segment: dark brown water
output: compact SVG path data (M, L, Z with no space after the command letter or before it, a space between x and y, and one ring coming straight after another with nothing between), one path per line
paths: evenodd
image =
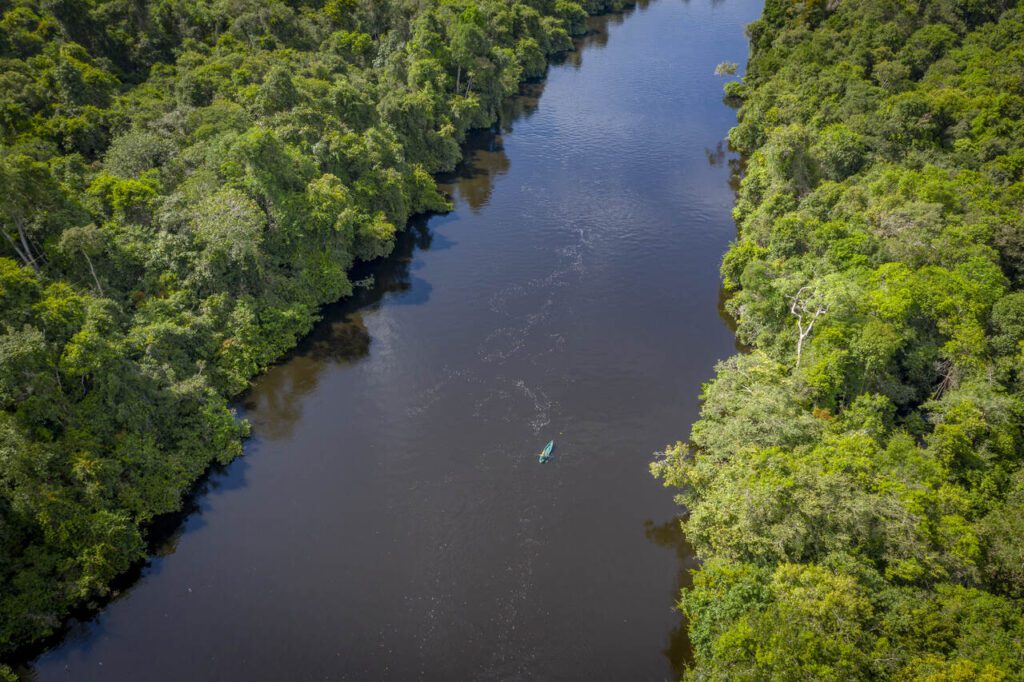
M364 271L375 273L376 285L333 309L293 356L258 380L243 409L255 432L244 457L213 477L172 544L146 567L140 580L90 622L76 624L63 644L38 659L31 674L39 680L658 680L675 677L687 654L685 631L673 604L693 562L678 530L672 498L646 471L652 452L684 435L697 414L699 386L735 347L719 311L719 261L733 234L729 164L719 145L734 120L713 70L718 61L746 61L743 27L760 13L760 0L658 0L633 13L594 24L599 31L568 63L552 68L547 82L516 102L502 133L481 134L466 167L448 186L457 210L414 226L391 259ZM534 455L552 437L558 443L552 462L541 466Z

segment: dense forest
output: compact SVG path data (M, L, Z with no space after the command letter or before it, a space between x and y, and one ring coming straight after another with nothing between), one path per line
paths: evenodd
M762 18L751 26L752 54L745 78L726 87L742 108L729 140L747 162L735 211L740 233L721 267L740 339L751 350L721 363L703 393L702 415L687 444L673 445L653 467L689 510L684 530L704 563L681 598L697 660L692 679L767 680L1024 680L1024 169L1024 3L1006 0L768 0Z
M238 456L246 427L231 411L228 399L246 388L251 377L292 347L316 320L318 307L352 292L347 272L353 262L387 255L411 214L447 210L431 174L454 167L467 130L493 124L499 104L526 80L543 74L550 56L573 48L570 36L584 32L586 15L627 5L618 0L229 0L0 0L0 555L0 658L55 631L71 608L104 595L111 581L146 554L146 531L156 517L178 509L184 493L211 464Z

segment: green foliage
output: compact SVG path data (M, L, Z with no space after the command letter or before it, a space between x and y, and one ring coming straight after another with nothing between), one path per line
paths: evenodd
M455 167L468 129L492 124L503 101L526 78L543 74L549 56L572 47L569 35L584 32L586 15L622 4L605 1L458 0L173 2L100 0L85 3L24 1L0 5L0 295L0 584L0 657L55 630L71 606L103 594L111 579L144 554L147 523L180 507L181 496L211 463L237 456L247 427L236 420L227 400L288 349L316 322L318 306L351 294L347 272L354 262L387 256L411 214L449 209L430 174Z
M829 555L819 564L781 564L773 568L711 561L696 575L693 588L684 594L680 607L692 619L691 636L699 664L687 677L696 680L862 680L885 679L912 680L1018 680L1024 669L1020 646L1024 633L1024 617L1015 604L977 589L945 585L929 591L905 587L887 587L881 578L847 555Z
M748 160L735 211L741 235L723 260L722 271L739 337L754 350L722 363L704 391L702 415L688 442L672 445L652 467L690 511L685 531L705 564L682 599L696 653L695 679L806 679L995 680L1024 678L1024 382L1024 223L1024 164L1024 5L1015 3L768 0L762 18L750 28L754 49L743 84L728 91L743 104L729 140Z

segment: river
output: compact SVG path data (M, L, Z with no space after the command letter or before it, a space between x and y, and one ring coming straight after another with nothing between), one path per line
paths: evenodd
M655 0L623 15L593 21L594 33L541 83L511 103L502 125L473 138L465 165L444 183L456 210L414 223L387 261L362 267L356 276L374 275L374 283L350 300L326 309L324 319L294 353L257 380L239 410L254 426L243 457L210 476L178 530L129 587L92 619L74 623L62 642L33 662L28 678L55 680L659 680L676 678L689 653L683 621L673 605L695 562L679 530L672 496L646 471L653 452L686 435L697 414L699 390L717 362L735 352L733 336L720 314L719 262L736 229L731 217L730 157L721 144L736 115L723 103L716 63L747 61L744 26L760 14L761 0ZM551 462L541 466L534 454L551 438L558 444Z

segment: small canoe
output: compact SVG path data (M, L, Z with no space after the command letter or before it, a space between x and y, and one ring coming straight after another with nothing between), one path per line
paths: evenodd
M546 445L539 455L539 463L546 463L549 459L554 448L554 441L552 440Z

